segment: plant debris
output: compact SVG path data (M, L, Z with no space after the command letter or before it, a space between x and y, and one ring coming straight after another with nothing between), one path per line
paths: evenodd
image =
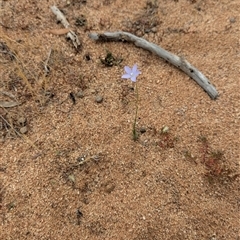
M100 58L102 64L106 66L106 67L110 67L115 66L120 64L123 60L122 58L118 58L114 57L112 53L108 51L107 52L105 58L103 59Z

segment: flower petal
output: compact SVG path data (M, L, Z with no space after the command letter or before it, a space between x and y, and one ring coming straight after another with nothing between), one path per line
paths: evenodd
M124 74L123 73L122 78L127 79L131 78L132 76L129 74Z
M129 66L125 66L124 69L127 74L131 74L132 70Z
M137 65L135 64L133 67L132 71L135 76L138 76L141 72L137 69Z
M132 69L132 71L134 74L137 70L138 72L137 65L135 63Z
M132 77L130 78L132 82L136 82L136 75L132 75L134 76L130 76Z
M136 73L135 71L135 75L138 76L140 73L141 75L141 73L138 69Z

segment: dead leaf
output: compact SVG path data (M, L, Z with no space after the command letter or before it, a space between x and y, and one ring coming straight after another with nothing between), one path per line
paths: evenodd
M14 107L20 104L17 102L12 102L0 101L0 107L7 108Z
M71 29L69 28L65 28L61 29L50 29L45 31L45 33L50 33L56 35L63 35L68 33Z

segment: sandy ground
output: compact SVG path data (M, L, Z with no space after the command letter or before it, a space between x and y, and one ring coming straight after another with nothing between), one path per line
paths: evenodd
M173 240L189 239L224 240L239 240L239 133L240 25L240 0L160 0L156 1L96 0L62 1L2 0L0 14L0 155L0 239L117 239L152 240L156 239ZM157 44L169 51L185 58L207 76L219 92L219 97L214 101L188 76L156 56L129 43L117 42L105 42L97 43L87 37L90 32L114 31L125 30ZM49 8L54 4L58 5L82 43L77 52L72 43L62 35L50 34L49 30L63 28ZM136 63L142 73L137 79L139 94L137 126L139 137L137 141L132 140L132 126L135 110L135 87L130 80L121 79L125 66L132 66ZM44 65L51 50L48 65L50 72L46 73ZM113 56L108 67L107 52Z

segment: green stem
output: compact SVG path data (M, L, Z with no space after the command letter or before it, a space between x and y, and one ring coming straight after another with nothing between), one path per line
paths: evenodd
M136 105L135 116L133 124L133 139L135 142L138 138L138 134L136 128L137 117L138 111L138 103L139 99L138 92L137 81L135 85L137 87L135 88L136 94Z

